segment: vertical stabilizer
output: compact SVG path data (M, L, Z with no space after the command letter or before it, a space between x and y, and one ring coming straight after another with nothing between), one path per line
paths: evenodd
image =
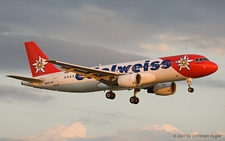
M46 62L48 59L48 58L41 49L37 46L35 42L32 41L28 42L24 42L26 50L29 63L32 74L33 78L34 77L47 74L58 72L60 72L60 70L56 68L53 64Z

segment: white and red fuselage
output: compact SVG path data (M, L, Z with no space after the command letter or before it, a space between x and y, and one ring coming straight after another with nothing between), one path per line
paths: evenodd
M166 57L162 57L158 59L149 59L131 62L110 64L110 65L98 66L91 68L66 63L53 60L49 60L46 55L42 52L34 42L26 42L25 44L29 62L33 78L29 78L11 75L8 77L11 77L22 80L22 85L38 88L52 90L67 92L91 92L96 91L109 90L105 96L110 99L115 99L115 94L111 91L118 90L129 90L134 89L134 96L130 98L131 103L137 104L140 100L137 100L136 94L142 89L146 89L150 93L155 93L159 95L169 95L175 93L176 87L175 81L187 80L189 87L189 91L193 93L194 89L190 87L192 79L206 76L211 74L215 72L218 68L217 64L208 60L205 56L194 54L185 54L173 56ZM58 70L53 64L59 65L63 71Z

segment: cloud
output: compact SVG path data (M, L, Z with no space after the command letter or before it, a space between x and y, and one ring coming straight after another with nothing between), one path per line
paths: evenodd
M86 135L87 131L85 126L78 122L73 123L73 124L66 127L67 126L61 125L59 123L59 125L52 127L50 127L46 129L42 132L36 135L30 136L17 137L13 137L12 139L17 140L34 141L65 141L72 138L74 139L78 138L82 138L86 137Z
M89 66L127 61L137 60L153 56L158 58L157 52L161 52L165 55L172 54L173 48L175 53L198 52L204 53L205 52L212 54L225 54L224 48L225 44L225 30L224 25L225 5L225 1L192 1L138 1L130 0L129 2L125 1L98 1L93 0L85 1L56 1L50 0L48 1L8 1L0 2L0 37L1 47L0 55L1 73L3 71L17 74L24 73L30 74L23 42L33 40L43 49L50 58L71 63ZM19 100L23 102L30 101L46 102L53 99L51 96L43 95L38 95L38 92L27 91L19 86L18 88L8 87L1 85L0 101L10 101ZM136 129L130 129L136 136L135 132L146 135L151 131ZM206 85L217 86L222 88L224 83L217 81L215 85L212 81ZM92 121L91 116L87 118L79 119L88 122ZM105 135L105 138L110 138L114 135ZM1 80L3 84L4 80L9 78L5 78ZM102 120L107 122L110 118ZM136 125L140 125L138 122L134 121ZM9 81L14 83L14 79ZM122 131L126 132L126 128ZM115 132L117 136L119 133ZM156 132L162 132L153 130Z
M162 43L163 44L154 45L142 43L139 47L142 49L152 51L165 52L169 52L167 51L171 50L167 45Z
M128 18L125 18L123 14L115 10L107 9L100 7L96 5L91 5L87 3L77 6L76 2L70 4L76 7L65 5L64 3L61 7L61 1L53 5L55 6L47 6L43 4L39 4L30 2L25 2L26 6L26 10L21 10L12 8L16 5L17 6L23 7L23 4L17 4L17 2L9 4L11 6L6 9L1 8L1 13L8 13L6 14L2 14L4 18L2 23L0 27L5 30L0 31L0 35L29 36L35 36L61 40L66 41L74 42L82 44L86 43L94 45L96 44L103 46L112 44L116 45L121 45L121 43L126 43L133 39L137 38L140 34L135 33L133 25ZM10 11L14 11L16 12L10 15ZM19 18L15 18L18 16Z
M83 60L88 60L85 62L92 62L95 64L108 62L112 63L121 61L117 57L123 58L127 55L129 59L123 60L131 60L134 54L139 54L138 58L144 55L150 57L145 51L157 51L172 54L173 48L182 52L192 49L217 54L225 54L224 46L225 46L224 40L223 23L221 11L224 12L223 7L224 3L215 2L213 4L192 1L172 2L165 2L151 1L139 2L137 5L135 1L128 2L100 2L96 1L74 2L70 1L64 2L59 1L55 2L29 2L25 1L19 2L5 2L0 4L0 38L1 44L0 63L4 65L3 69L7 70L8 68L13 69L13 65L19 69L28 67L23 44L24 41L31 40L42 42L44 48L46 45L46 50L50 52L50 56L56 58L51 54L57 54L57 58L65 60L73 59L79 63ZM208 11L209 7L214 10ZM85 64L82 65L91 65L91 63ZM12 62L18 62L12 65ZM94 55L94 59L90 58ZM142 47L142 52L139 51ZM211 7L213 5L217 7Z
M224 139L225 135L225 132L217 131L213 133L205 134L200 134L200 133L196 131L189 134L190 133L184 133L175 127L169 124L157 125L152 125L137 129L133 128L129 128L121 129L117 130L112 133L104 135L95 136L89 137L86 136L87 131L86 127L79 122L76 122L69 126L59 125L45 129L44 131L36 135L30 136L21 136L9 138L5 138L5 140L14 141L22 140L25 141L40 141L38 140L47 141L80 141L106 141L104 140L111 141L122 141L126 140L133 141L139 140L144 141L155 141L155 140L159 141L179 139L179 138L175 138L175 134L177 136L182 134L187 135L192 135L194 136L190 138L200 139L202 139L203 138L198 138L197 135L216 135L218 140L219 139ZM182 139L182 141L190 140L191 139L187 137L185 137L180 139ZM210 137L208 139L214 140L216 138Z
M200 50L206 52L215 54L220 55L224 55L225 53L225 38L223 37L213 37L215 38L205 39L199 39L199 43L198 46Z
M62 41L51 39L47 39L36 37L34 37L35 41L38 45L45 53L49 58L57 60L86 66L90 66L90 67L98 65L99 63L103 65L106 64L117 63L127 61L131 61L144 59L144 57L137 55L130 54L126 52L123 53L118 50L109 49L99 46L88 45L80 44L69 42ZM4 41L9 39L5 37L0 39L1 43L0 62L2 66L1 70L7 72L7 74L11 73L12 74L26 73L27 77L31 75L30 71L30 67L28 64L26 52L24 46L24 42L32 39L24 37L17 37L9 36L14 42L8 42Z
M44 103L42 102L47 102L54 99L55 98L49 95L41 94L40 95L40 91L38 90L33 91L32 89L28 88L29 89L31 90L27 91L27 88L18 88L13 86L0 85L1 89L0 96L0 101L8 102L17 101L29 102L30 101L39 102Z
M206 87L219 88L224 88L225 86L225 81L220 79L212 78L201 78L194 80L193 85L199 85L200 86L205 87L208 86Z
M146 127L145 127L140 130L147 131L164 131L170 133L174 133L172 134L177 133L181 133L181 131L180 131L175 127L169 124L163 124L162 126L154 125L153 125Z

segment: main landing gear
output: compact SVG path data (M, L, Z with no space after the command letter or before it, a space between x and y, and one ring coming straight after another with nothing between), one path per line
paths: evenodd
M138 89L134 89L134 96L130 98L130 103L134 104L138 104L139 102L139 98L136 96L139 91L140 93L140 88L136 88Z
M136 96L139 91L140 93L140 88L136 88L138 89L134 89L134 96L130 98L130 103L134 104L138 104L139 102L139 98ZM111 99L111 100L115 99L116 96L114 92L110 91L106 93L106 97L107 99Z
M194 92L194 88L191 87L192 83L192 78L187 78L186 80L188 84L188 92L193 93Z
M116 96L114 92L110 91L106 93L106 97L107 99L111 99L111 100L115 99Z

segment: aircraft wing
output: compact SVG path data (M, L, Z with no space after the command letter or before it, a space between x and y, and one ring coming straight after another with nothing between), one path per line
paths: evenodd
M20 80L25 81L32 83L40 83L44 81L42 79L34 78L26 77L14 75L7 75L7 77L9 77Z
M49 62L53 64L61 66L61 69L65 71L65 73L71 72L79 74L85 76L83 77L88 77L93 78L99 81L101 80L105 80L106 81L111 80L117 77L119 74L115 72L113 72L102 70L91 68L87 67L74 64L71 64L67 63L54 60L47 60L47 62Z

